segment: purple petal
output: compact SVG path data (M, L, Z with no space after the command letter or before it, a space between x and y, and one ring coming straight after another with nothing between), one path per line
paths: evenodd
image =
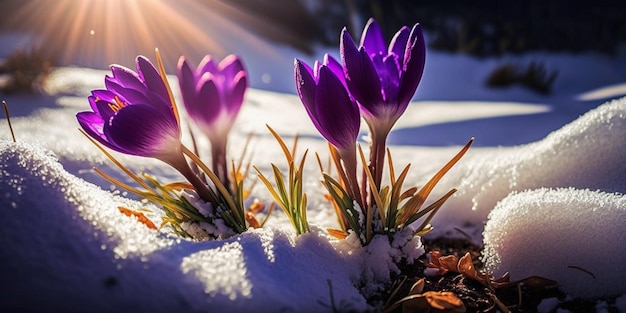
M347 85L352 96L364 107L368 110L375 112L375 106L382 103L381 86L380 80L374 64L364 49L357 49L351 37L344 27L340 43L340 48L342 59L344 66L345 76Z
M316 82L313 73L312 69L305 63L297 59L296 58L294 66L296 88L299 96L305 107L310 116L315 105L315 96Z
M383 97L383 101L388 104L394 103L397 98L400 80L400 66L396 54L393 54L383 57L378 56L374 58L378 74L381 79L381 90Z
M237 56L233 55L229 55L220 62L218 66L222 75L223 75L226 82L230 82L234 80L237 75L241 72L245 72L245 70L242 62Z
M393 37L390 44L388 53L392 53L398 55L398 59L403 62L407 43L410 33L410 29L404 25Z
M333 73L337 78L339 78L346 89L347 91L347 86L344 74L344 70L342 65L334 58L328 54L324 54L324 60L323 64L327 66Z
M371 55L381 53L386 54L387 48L385 41L384 36L379 26L372 17L370 18L367 23L364 29L363 33L361 37L360 46L364 47L367 52Z
M401 104L408 105L414 94L421 79L424 68L426 51L422 29L420 25L416 24L412 29L409 41L407 43L403 65L403 73L401 79L400 88L398 96L398 102Z
M159 73L152 63L146 58L142 56L138 56L136 60L137 67L139 76L144 82L147 89L152 91L158 96L163 99L164 102L169 103L169 94L165 85Z
M105 79L105 85L107 89L115 95L122 101L128 103L150 103L149 99L146 96L143 92L146 92L144 85L143 90L138 90L126 88L118 83L114 78L107 76ZM115 101L107 101L112 103Z
M220 91L214 81L214 76L210 73L205 73L199 80L196 91L197 102L188 104L185 102L185 106L190 116L196 123L205 127L210 127L220 115L222 108L222 101Z
M157 108L147 104L135 104L137 105L128 106L120 110L104 127L103 131L105 136L110 140L112 144L126 151L126 153L141 156L161 158L172 153L175 148L173 144L178 141L178 126L175 119L163 115L163 112Z
M94 102L97 109L97 110L98 111L94 110L104 121L108 121L115 113L115 112L111 107L110 103L114 103L102 100L97 100L97 98Z
M333 73L327 66L321 66L319 76L315 97L316 103L315 114L318 118L319 125L318 129L323 136L330 142L338 148L346 148L352 146L356 141L360 125L360 117L358 107L351 100L348 94L340 80Z
M229 115L236 115L239 111L242 105L244 98L245 92L247 88L247 76L245 72L241 71L237 76L233 78L233 86L226 91L224 95L225 108Z
M104 120L97 114L93 112L81 112L76 115L79 124L82 128L89 136L97 141L101 144L113 150L123 153L128 153L127 151L109 142L103 132Z
M92 90L92 96L96 99L98 99L106 101L111 103L114 102L115 94L108 90Z
M196 76L196 80L199 80L201 76L205 73L210 73L214 74L218 72L219 71L217 66L215 63L214 58L210 55L206 55L201 61L196 70L194 74Z
M196 107L201 104L196 103L199 101L196 95L196 82L195 75L189 64L183 55L179 58L178 67L177 65L178 70L177 74L179 82L179 85L184 104L186 108L189 106Z
M137 73L125 67L117 65L112 65L111 69L113 76L113 78L117 83L125 88L133 89L139 91L140 91L146 88L140 79ZM110 77L107 76L105 79Z
M88 100L92 109L95 113L99 113L98 108L96 104L97 101L103 100L109 102L113 102L114 100L114 95L112 94L107 90L92 90L92 95L88 96Z

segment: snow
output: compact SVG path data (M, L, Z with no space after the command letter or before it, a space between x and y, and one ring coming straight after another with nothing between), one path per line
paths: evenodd
M365 310L366 303L347 275L355 271L333 248L326 237L313 233L295 238L293 233L268 228L249 232L228 240L197 242L179 240L172 235L152 230L116 211L119 205L138 210L144 204L114 195L68 173L55 158L40 147L24 143L14 144L3 139L0 143L2 181L1 188L3 211L0 220L4 225L2 229L3 247L0 260L0 275L10 279L11 284L0 284L1 293L13 295L3 302L3 311L93 311L104 312L108 311L165 312L195 311L210 308L226 308L233 312L249 311L250 307L279 309L302 312L317 312L330 307L328 280L332 283L333 298L346 309ZM38 301L29 301L36 294Z
M573 297L594 298L608 295L612 296L626 294L626 287L623 282L626 277L616 264L623 264L626 260L626 256L623 252L626 248L626 233L622 227L626 222L626 195L571 188L541 188L512 194L500 201L490 214L484 233L485 247L483 253L487 268L492 270L498 277L509 271L513 281L536 275L557 281L562 290Z
M309 196L308 216L314 231L301 236L294 235L284 214L276 211L269 219L267 228L249 231L227 239L201 242L181 240L167 230L155 231L119 212L118 206L153 211L146 215L158 225L160 209L115 189L90 169L94 166L116 178L128 181L77 129L75 113L89 109L86 97L91 89L102 88L106 71L74 67L55 68L44 95L1 95L10 106L17 143L12 143L7 131L0 132L0 275L10 283L0 284L0 294L9 295L0 305L3 311L131 311L135 312L258 311L328 312L371 309L363 294L375 293L388 284L400 255L416 257L424 250L418 237L404 246L375 238L368 249L359 248L355 241L330 239L324 228L337 227L336 216L322 196L316 161L307 159L304 188ZM460 236L459 228L485 247L485 263L496 273L508 271L516 278L535 275L556 279L562 289L575 298L626 294L622 283L625 274L623 226L626 206L626 164L622 161L626 151L626 99L619 87L626 79L626 59L592 54L568 55L533 53L521 57L523 61L542 59L549 69L559 69L552 96L540 96L520 87L497 90L484 88L483 79L492 68L515 57L484 59L429 51L424 77L412 104L389 138L396 167L413 164L405 185L422 185L473 136L477 142L433 191L430 202L453 188L459 189L432 221L435 231L428 236ZM263 64L263 73L272 77L270 84L256 84L270 90L250 89L230 139L230 153L238 156L247 135L253 133L251 162L267 173L271 162L284 167L282 153L264 125L269 124L290 144L295 134L300 134L298 154L309 148L327 158L325 146L295 94L275 92L292 90L292 50L279 47L271 60ZM164 181L181 180L179 175L159 161L112 153L135 172L147 172ZM259 185L251 192L263 201L271 198ZM202 153L209 142L198 137ZM624 307L625 295L616 300ZM175 76L168 79L176 87Z

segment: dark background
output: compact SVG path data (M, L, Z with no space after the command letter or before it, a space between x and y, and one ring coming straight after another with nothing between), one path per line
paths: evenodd
M429 46L434 49L484 56L539 50L550 51L595 51L611 54L622 53L626 44L626 1L612 0L579 1L543 0L509 1L495 0L363 0L195 0L208 6L218 1L245 12L254 14L265 22L246 25L250 30L274 41L288 44L305 51L311 51L311 45L316 43L333 44L338 43L339 31L344 25L354 34L360 34L367 18L375 17L389 39L402 25L412 25L419 21L429 33ZM44 0L1 0L0 11L6 15L30 3ZM29 24L9 25L4 17L0 22L0 31L20 29L29 30ZM277 27L284 29L280 34L270 30Z

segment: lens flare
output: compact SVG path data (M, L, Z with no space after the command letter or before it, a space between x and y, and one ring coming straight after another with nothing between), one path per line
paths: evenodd
M5 22L13 28L33 32L39 40L61 65L74 65L99 68L105 68L114 63L126 66L134 66L132 62L137 54L152 55L156 47L161 49L164 60L177 60L180 55L184 54L193 59L200 59L205 53L223 57L230 53L237 53L244 42L247 47L253 46L256 51L267 52L272 51L271 46L258 38L240 25L241 19L256 19L253 15L243 12L229 4L218 1L179 0L175 1L153 0L57 0L53 1L35 1L25 2L7 17ZM167 70L172 72L177 64L173 61L166 64Z

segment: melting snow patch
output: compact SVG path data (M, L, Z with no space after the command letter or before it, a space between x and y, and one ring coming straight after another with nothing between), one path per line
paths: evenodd
M590 298L626 294L626 267L626 233L623 228L626 223L626 195L578 189L549 189L544 188L511 195L501 201L491 213L484 232L484 260L486 268L498 276L510 271L512 281L536 275L555 280L564 292L574 297Z
M478 226L478 230L472 233L475 240L480 241L481 228L489 213L497 202L512 192L518 192L530 189L568 187L626 193L626 163L623 158L626 153L626 98L621 98L604 104L550 134L543 140L518 147L494 149L475 154L469 153L442 181L440 189L446 191L451 188L458 188L458 192L447 201L441 213L437 214L431 223L435 226L435 234L454 234L452 228L468 224Z

